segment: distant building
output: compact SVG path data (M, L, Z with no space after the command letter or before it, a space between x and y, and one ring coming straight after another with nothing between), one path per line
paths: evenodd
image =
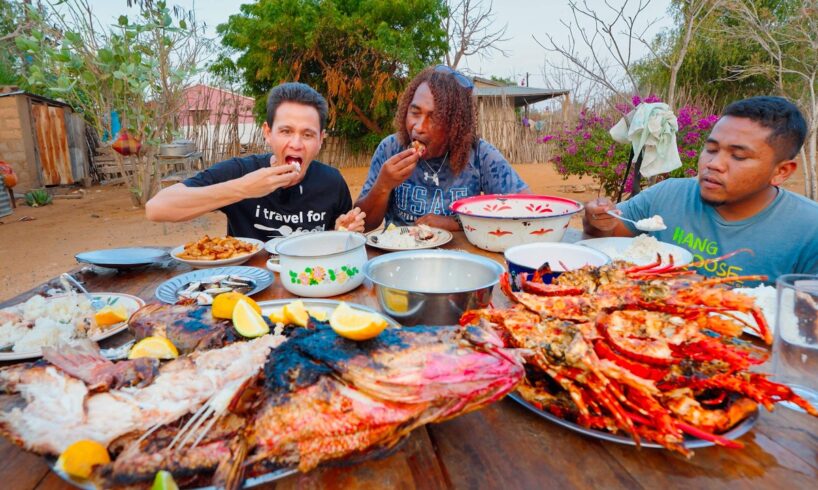
M234 143L237 139L241 144L249 144L258 128L253 111L255 99L237 93L203 84L198 84L187 88L184 92L184 102L178 113L177 120L178 126L186 137L197 142L199 148L209 147L216 143L222 145Z
M475 85L474 95L477 97L480 110L495 113L493 117L500 117L501 119L516 120L514 112L516 108L525 107L524 116L528 117L528 106L535 103L557 97L562 97L567 103L570 91L566 89L549 89L509 85L503 82L478 77L474 77L473 81Z
M547 89L509 85L503 82L478 77L474 77L474 92L479 110L478 131L481 136L498 148L508 160L514 163L539 162L546 162L550 160L549 148L538 141L539 132L546 128L544 121L537 121L532 125L529 120L529 105L556 97L563 97L563 109L568 105L570 91L565 89ZM554 122L553 118L549 118L549 124Z

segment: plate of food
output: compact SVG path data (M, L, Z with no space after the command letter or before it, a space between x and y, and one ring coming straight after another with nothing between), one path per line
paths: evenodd
M626 434L620 434L584 427L576 423L556 415L547 410L542 409L529 402L517 391L507 395L516 402L538 415L560 426L589 437L616 443L636 446L636 441ZM734 440L742 436L752 429L758 419L759 413L756 409L729 430L719 435L723 439ZM683 445L688 450L713 446L715 442L687 435L684 439ZM641 440L639 446L650 448L661 449L665 447L657 443Z
M198 268L213 267L229 265L237 265L245 262L262 249L264 244L262 241L253 238L233 237L210 237L206 235L199 240L178 246L171 251L171 256L177 260Z
M642 278L626 273L631 264L617 261L601 267L589 267L561 275L555 283L517 293L511 291L507 272L499 280L511 306L466 312L460 322L470 326L490 321L510 346L533 351L526 359L526 376L516 390L528 408L571 429L599 438L623 443L633 435L644 445L653 444L690 457L691 448L714 444L737 449L743 445L734 439L751 429L761 405L770 408L774 403L791 402L817 415L810 403L785 385L776 382L756 367L769 358L769 349L741 339L741 329L707 315L710 310L702 307L702 298L724 297L723 285L711 283L706 277L695 274L679 279L656 274L646 288ZM745 309L752 301L730 307ZM773 341L768 334L764 339L769 345Z
M155 292L156 298L165 303L174 304L183 299L193 299L197 304L206 305L211 304L214 297L219 294L234 291L250 296L259 292L270 286L274 280L273 273L260 268L244 266L233 266L193 271L177 276L159 285Z
M452 240L453 235L448 231L423 225L411 226L397 226L392 224L381 230L376 230L367 234L367 245L384 250L393 251L413 250L435 248L443 245Z
M775 287L762 284L755 287L737 287L732 289L732 291L749 296L754 300L755 305L760 308L766 321L770 331L774 331L776 321L777 301L777 292ZM733 312L731 315L751 325L756 325L756 321L750 312L745 313L741 312ZM743 331L749 335L758 336L758 332L746 326Z
M92 297L101 299L106 305L96 313L87 298L81 294L70 293L47 297L36 295L21 303L0 310L0 361L8 361L35 358L42 356L42 347L52 346L88 338L97 341L113 336L127 328L127 318L146 303L142 299L131 295L119 293L92 293Z
M108 268L125 269L139 267L149 265L167 260L168 252L164 249L144 247L130 247L124 248L105 249L83 252L75 255L76 261Z
M593 248L606 254L613 260L625 260L640 265L647 265L656 261L657 253L661 255L663 263L668 264L672 255L674 264L679 265L690 264L694 259L690 252L678 246L659 241L652 236L643 234L634 238L624 237L611 237L580 240L577 244Z
M199 344L174 358L162 360L159 370L143 369L157 364L145 358L101 362L92 355L77 358L68 355L54 363L35 363L1 368L0 377L16 376L19 381L5 388L19 403L0 406L0 423L8 440L26 450L45 457L60 475L70 474L84 488L149 487L160 470L172 472L179 487L251 485L255 480L233 481L242 474L264 480L291 467L305 473L324 464L356 464L394 449L416 428L479 409L505 396L523 376L522 361L515 352L500 347L501 339L489 329L472 328L466 336L458 326L385 329L375 340L357 341L338 335L337 329L318 324L313 328L291 328L288 336L269 333L246 339L224 339L220 344ZM165 306L154 318L175 327L201 306ZM286 300L261 304L289 306L341 308L342 303L325 300ZM119 376L96 391L88 390L100 367ZM313 442L337 439L338 427L350 427L348 444L332 446ZM348 308L368 311L367 307L349 303ZM212 324L213 332L223 331L224 324ZM244 444L244 450L232 452L235 443Z

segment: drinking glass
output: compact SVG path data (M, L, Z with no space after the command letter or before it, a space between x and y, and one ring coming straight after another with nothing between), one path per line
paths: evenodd
M818 407L818 275L800 274L789 274L778 277L777 283L777 308L772 361L773 380L788 385L794 392L808 401L814 406ZM783 403L789 408L801 410L792 403Z

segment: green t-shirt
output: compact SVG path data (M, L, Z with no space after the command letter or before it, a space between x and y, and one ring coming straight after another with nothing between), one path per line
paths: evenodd
M818 274L818 203L780 188L778 194L771 204L754 216L741 221L727 221L711 206L701 200L697 178L684 179L669 179L651 187L629 200L618 205L625 217L635 220L661 215L667 227L666 230L649 233L661 241L674 244L691 251L695 261L718 257L741 248L749 248L753 253L740 253L726 260L706 265L698 270L702 274L719 277L763 274L769 277L766 282L773 283L778 276L789 273L805 273ZM625 223L634 234L640 233L631 224Z

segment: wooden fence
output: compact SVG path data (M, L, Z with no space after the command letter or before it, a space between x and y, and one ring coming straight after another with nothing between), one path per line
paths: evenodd
M521 118L517 115L510 98L493 98L479 100L480 109L478 123L478 130L481 137L493 145L512 163L547 163L553 154L553 145L539 142L543 136L562 126L563 122L562 115L558 114L537 115L539 123L530 121L528 126L523 126Z

